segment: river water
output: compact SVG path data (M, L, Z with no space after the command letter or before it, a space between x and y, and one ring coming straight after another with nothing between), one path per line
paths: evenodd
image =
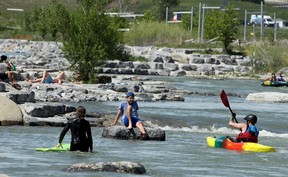
M273 88L260 86L260 81L252 80L213 80L184 77L153 77L153 79L166 81L176 88L194 91L201 93L210 93L216 96L186 95L184 102L138 102L140 108L139 115L150 123L163 129L166 133L166 141L140 141L107 139L101 137L102 128L92 127L94 147L94 153L66 152L36 152L35 147L50 147L56 145L62 127L30 127L20 126L0 127L0 174L17 177L46 176L52 177L77 176L93 177L98 176L139 176L128 174L122 174L107 172L65 172L63 169L71 164L82 162L102 162L125 161L138 162L145 166L147 174L141 176L175 177L194 176L253 176L257 177L268 176L287 176L288 172L287 164L288 160L288 130L287 103L270 103L248 102L244 100L249 93L269 91L288 92L286 87ZM227 135L234 136L238 135L238 130L232 130L228 125L230 114L229 109L222 104L219 95L223 89L228 93L236 94L239 96L228 96L231 108L237 114L237 118L240 123L246 115L252 113L258 116L257 126L260 130L259 143L276 147L277 152L267 153L252 153L232 151L221 149L216 149L206 146L206 136L216 136ZM101 103L81 103L90 111L116 113L119 102L103 102ZM69 143L71 133L67 133L63 143Z

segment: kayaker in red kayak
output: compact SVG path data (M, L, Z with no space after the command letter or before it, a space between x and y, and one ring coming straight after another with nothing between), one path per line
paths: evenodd
M234 127L232 128L240 129L241 131L237 136L235 140L233 141L240 142L252 142L257 143L258 141L259 130L258 129L255 125L257 122L257 116L252 114L247 115L244 119L246 120L246 123L237 123L235 120L236 114L234 113L233 112L232 117L229 122L229 126Z

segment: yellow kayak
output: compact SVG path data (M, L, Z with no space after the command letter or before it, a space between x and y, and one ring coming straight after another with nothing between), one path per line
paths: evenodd
M217 138L215 137L207 137L207 142L208 146L213 147L217 147L226 149L231 150L243 151L258 152L276 152L276 150L274 147L270 146L263 145L258 143L246 142L233 142L230 140L225 136L222 136Z

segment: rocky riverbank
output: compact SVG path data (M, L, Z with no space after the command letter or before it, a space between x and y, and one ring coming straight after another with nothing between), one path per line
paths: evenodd
M167 82L148 79L147 75L176 76L214 77L221 78L233 77L241 75L247 75L250 70L250 59L242 56L216 55L198 54L192 49L179 49L151 47L134 47L126 46L127 53L136 56L146 57L147 62L130 62L108 61L103 69L102 75L109 78L110 82L105 84L75 84L70 81L73 73L68 70L69 64L62 50L62 43L37 41L17 40L10 40L0 40L0 54L4 54L8 56L8 60L14 63L17 68L17 79L23 88L20 92L9 85L4 83L0 84L0 95L7 97L18 105L21 109L22 113L23 125L47 125L62 126L71 115L75 108L66 107L63 102L113 101L124 100L124 96L127 91L134 91L137 101L185 101L183 95L188 94L201 94L196 91L177 90L174 86ZM48 70L54 78L61 71L65 71L66 81L62 84L50 84L30 83L25 80L37 77L44 70ZM94 121L94 126L105 126L111 121L112 115L98 115L98 121ZM0 120L7 119L1 113ZM200 93L209 95L211 93Z

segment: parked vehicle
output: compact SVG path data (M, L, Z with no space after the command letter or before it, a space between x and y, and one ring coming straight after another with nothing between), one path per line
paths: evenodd
M261 26L261 22L262 18L261 15L253 15L252 13L249 24L247 25L254 25ZM272 27L274 26L274 22L271 16L264 15L263 18L263 25L267 27Z
M288 27L288 21L282 20L278 20L277 22L276 20L277 28L283 28L287 29Z

